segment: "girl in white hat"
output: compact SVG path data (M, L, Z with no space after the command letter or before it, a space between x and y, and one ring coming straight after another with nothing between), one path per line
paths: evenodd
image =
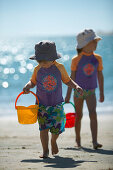
M84 31L79 33L77 36L77 45L76 47L78 54L72 58L71 69L71 77L77 84L83 88L83 94L81 97L80 93L75 90L74 91L74 101L76 109L77 117L75 129L76 137L76 142L78 147L81 147L81 139L80 135L81 125L81 121L83 113L83 104L85 99L88 108L90 121L90 125L92 137L93 149L97 149L102 147L102 145L98 143L97 138L97 120L96 105L96 101L95 90L97 87L97 79L98 81L100 93L100 102L104 102L104 80L102 71L103 69L102 60L101 56L94 53L97 47L98 41L102 39L101 38L95 34L95 32L91 29L85 29ZM65 100L65 102L69 102L71 94L72 88L68 87L67 94Z

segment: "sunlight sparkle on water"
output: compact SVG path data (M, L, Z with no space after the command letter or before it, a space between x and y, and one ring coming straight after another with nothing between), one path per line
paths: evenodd
M34 66L30 63L28 64L27 65L27 69L31 70L33 67Z
M6 65L7 61L7 59L5 58L1 58L0 60L0 64L5 65Z
M20 62L20 63L22 67L26 66L26 62L23 60L21 61Z
M17 74L15 74L13 78L15 79L13 80L18 80L19 79L19 75Z
M23 67L20 67L19 70L20 73L25 74L27 70Z
M65 61L69 60L69 56L68 55L64 55L63 57L64 61Z
M24 58L24 56L22 55L17 55L15 58L16 61L22 61Z
M9 68L5 68L3 71L4 74L9 74L9 70L10 72Z
M9 85L7 81L6 81L2 83L2 85L4 88L8 88Z
M10 74L14 74L15 73L15 69L14 68L10 68L10 70L9 68Z

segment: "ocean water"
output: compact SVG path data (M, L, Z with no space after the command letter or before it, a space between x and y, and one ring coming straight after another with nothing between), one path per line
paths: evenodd
M57 37L30 37L2 39L0 41L0 117L3 116L14 116L16 115L15 104L15 100L17 96L22 90L24 86L29 80L32 74L33 70L33 69L37 64L37 62L35 61L30 60L29 57L34 54L34 46L38 41L43 40L50 40L55 41L57 49L57 51L61 53L62 54L62 58L58 60L59 62L63 63L69 75L70 75L70 70L71 60L74 55L76 55L75 44L76 46L76 41L75 36L61 36ZM106 114L110 113L113 114L113 36L102 36L102 41L99 42L96 52L102 56L104 69L103 71L104 77L105 100L103 104L98 102L99 98L99 91L98 87L96 91L97 101L97 111L101 114ZM35 98L33 95L29 94L27 95L22 95L18 100L17 105L23 105L27 106L32 104L35 102ZM63 84L63 97L65 97L67 89L67 86ZM85 111L87 115L88 114L86 104L84 106L84 113ZM66 107L66 111L70 110L70 107ZM71 100L72 102L73 100L73 95L72 93ZM35 88L31 90L35 92Z

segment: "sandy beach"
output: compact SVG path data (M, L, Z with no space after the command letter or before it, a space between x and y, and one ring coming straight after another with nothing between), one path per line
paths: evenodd
M39 156L41 153L42 149L40 141L39 132L37 123L32 125L23 125L19 124L17 118L9 118L11 119L1 118L0 121L0 170L19 170L36 169L43 170L64 169L69 170L73 169L82 170L109 170L113 169L113 115L99 115L98 118L98 141L103 144L102 149L94 150L92 147L90 128L89 122L89 118L86 116L83 117L82 124L82 129L81 133L82 143L83 148L79 149L74 147L75 143L75 139L74 128L66 129L64 133L60 136L58 140L59 152L55 157L51 155L51 149L50 152L49 158L42 160Z

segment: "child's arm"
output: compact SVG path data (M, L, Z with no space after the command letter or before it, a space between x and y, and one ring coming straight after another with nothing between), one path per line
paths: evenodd
M72 89L73 88L77 90L81 95L83 91L83 90L80 86L71 79L68 83L65 84L68 86Z
M104 79L102 71L98 71L98 80L100 93L100 100L98 101L103 102L104 100Z
M70 75L71 79L66 85L68 85L69 86L67 92L65 99L65 102L68 103L70 99L72 90L72 88L77 89L77 91L79 91L82 96L83 91L81 87L77 84L74 82L75 77L76 73L75 71L71 71L71 77Z
M30 88L34 88L35 86L36 85L31 82L33 81L29 81L24 87L23 89L24 93L24 94L28 94L30 90Z
M65 102L68 103L70 99L71 95L72 89L71 87L68 87L67 92L65 99ZM70 76L73 81L75 78L75 77L76 72L75 71L71 71L71 76ZM68 84L67 83L67 85L68 85Z

